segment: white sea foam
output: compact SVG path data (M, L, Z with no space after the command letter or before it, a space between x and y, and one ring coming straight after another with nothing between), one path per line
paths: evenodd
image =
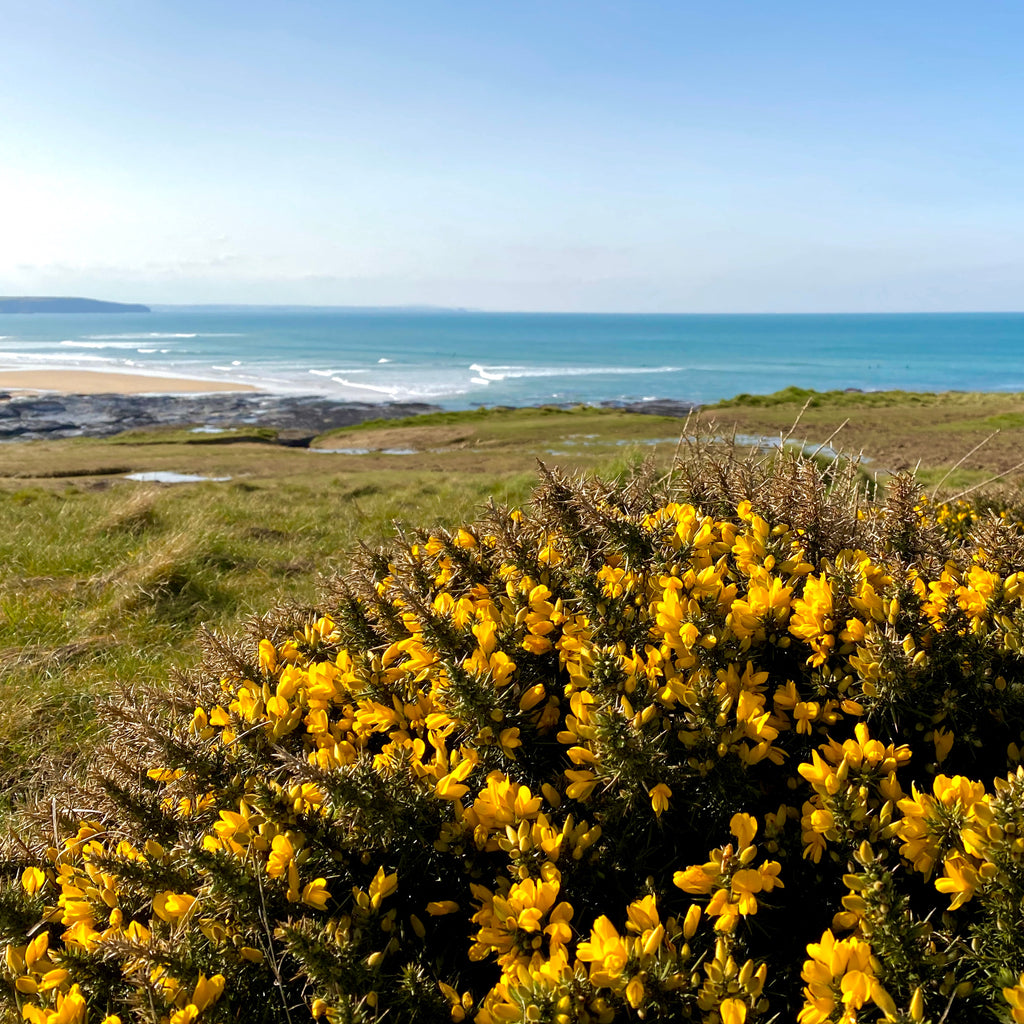
M478 376L471 379L477 383L488 384L492 381L500 381L505 379L506 374L502 373L495 373L486 369L479 364L474 363L470 365L469 369L477 372ZM512 369L512 367L493 367L492 370L503 369Z
M154 348L137 348L136 351L141 354L148 354L157 353L158 350Z
M125 332L127 333L87 335L83 338L94 341L165 339L222 338L245 337L245 333L239 332Z
M96 341L129 340L168 339L190 339L202 336L212 337L219 336L241 336L239 335L202 335L195 333L158 332L128 332L130 333L88 335L83 337L89 340Z
M679 372L684 368L675 366L647 367L531 367L509 366L485 366L478 363L469 365L470 370L476 371L479 376L489 381L499 381L507 379L607 375L613 376L675 372Z
M137 348L136 343L124 341L120 342L102 341L93 341L63 340L59 343L61 346L94 349L117 349L134 350Z
M392 362L393 361L387 358L382 357L377 360L378 364L384 364Z
M65 353L29 352L2 352L2 361L15 360L30 363L36 363L57 364L65 366L72 366L81 362L117 363L117 360L111 358L93 354L81 353L70 357Z
M153 393L175 393L174 384L184 378L207 381L212 384L224 383L223 378L212 377L199 367L186 369L167 367L156 370L149 364L128 360L119 360L88 353L75 354L72 358L62 353L10 352L0 355L0 370L101 370L106 373L121 374L146 377L154 381Z
M365 384L355 383L341 377L333 376L330 379L334 382L346 387L358 390L364 390L382 394L394 397L398 394L398 388L388 388Z
M446 379L425 381L420 378L408 378L387 387L376 384L364 384L350 379L350 371L344 376L335 375L324 380L323 385L316 385L317 390L327 394L336 393L340 390L347 394L349 390L376 393L394 401L443 401L468 393L473 388L464 377L457 382ZM260 378L246 378L246 382L271 390L286 390L297 393L308 392L309 385L294 377L287 379L274 379L268 375ZM353 400L360 400L360 396L352 395ZM368 394L364 400L369 401L373 400ZM334 385L341 386L337 390Z

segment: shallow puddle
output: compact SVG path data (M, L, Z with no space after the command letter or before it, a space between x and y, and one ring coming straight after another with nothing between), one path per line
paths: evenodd
M124 478L139 482L150 482L174 484L210 481L217 482L223 482L231 480L231 476L217 477L211 477L199 475L178 473L173 471L149 471L129 474Z

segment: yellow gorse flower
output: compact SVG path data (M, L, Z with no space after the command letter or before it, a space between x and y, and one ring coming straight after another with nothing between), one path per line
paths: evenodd
M991 786L955 771L1019 756L1022 737L1010 730L1024 635L1024 572L998 560L992 544L968 557L913 565L870 539L872 530L894 549L892 523L870 509L851 519L849 547L831 550L810 521L793 530L745 500L729 515L674 501L659 507L596 495L589 505L563 505L550 522L494 511L485 526L419 536L386 555L369 554L362 584L339 599L338 613L261 640L190 697L172 736L136 773L143 789L131 798L110 787L138 817L123 825L113 800L68 830L60 817L9 879L39 930L7 942L5 979L30 1021L84 1024L109 1013L93 967L101 963L121 991L168 1024L239 1013L247 978L306 1003L316 1019L402 1020L415 991L416 1011L459 1020L585 1022L692 1019L738 1024L771 1018L786 972L769 969L779 935L807 944L800 1022L917 1019L969 995L958 970L968 915L1005 907L1024 858L1024 776L1012 775ZM872 951L895 934L914 965L913 986ZM1002 1012L1019 1021L1023 987L991 972L980 989L1003 993ZM932 880L903 899L899 888L914 871ZM914 514L939 519L941 508L926 503Z

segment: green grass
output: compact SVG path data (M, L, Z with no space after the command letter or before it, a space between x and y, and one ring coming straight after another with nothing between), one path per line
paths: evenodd
M484 410L378 422L325 435L326 446L356 432L352 447L417 449L419 456L326 454L276 444L277 432L254 427L209 436L178 429L131 431L113 438L33 442L4 446L0 470L0 727L0 790L8 801L48 785L56 774L76 771L94 748L104 725L101 705L123 686L164 683L173 673L198 664L200 627L235 634L245 619L285 605L317 604L325 578L345 567L350 552L363 542L375 545L393 534L395 522L453 527L474 518L489 499L512 504L525 501L537 483L537 460L610 475L626 474L656 451L647 441L678 437L680 420L589 408L576 409ZM127 481L123 474L150 469L231 478L229 482L163 486ZM675 441L656 450L664 462L670 457Z
M163 680L198 661L197 633L200 625L233 633L245 618L283 604L313 604L325 575L345 566L347 554L361 541L378 542L392 532L394 521L454 526L474 515L487 499L522 502L536 483L532 472L499 479L480 474L444 476L413 471L375 473L371 479L338 476L229 484L198 484L158 488L128 484L94 491L80 486L23 488L0 496L0 558L5 569L0 581L0 790L14 797L28 778L71 769L92 748L102 724L96 705L122 685Z
M579 405L568 408L549 406L517 408L509 407L482 407L472 410L442 411L398 419L373 419L331 431L323 436L328 436L398 426L443 426L458 425L485 426L492 428L500 424L523 424L539 419L544 420L589 417L609 417L615 419L629 418L638 414L624 413L616 408L603 408L586 405ZM657 417L661 419L673 419L669 417Z
M940 393L815 391L802 388L789 388L770 395L758 396L743 395L704 409L691 421L691 428L753 434L782 435L813 442L835 435L834 446L869 458L871 469L880 473L912 470L918 465L941 472L963 458L963 469L977 471L981 480L1002 473L1012 480L1019 478L1024 447L1024 394L959 392Z
M521 446L530 443L554 443L586 437L594 445L663 436L677 437L684 422L677 417L641 415L617 409L580 406L567 409L547 406L536 408L509 409L505 408L433 413L399 420L375 420L326 432L314 440L313 446L321 446L355 434L361 445L376 436L391 437L398 433L422 438L424 447L433 447L436 442L450 445L456 443L494 446L502 444Z
M371 424L329 432L313 440L313 448L349 447L369 450L369 454L320 453L273 443L275 432L240 431L226 435L194 435L182 430L155 430L128 433L108 440L82 439L37 442L5 446L0 466L0 489L7 481L73 480L86 477L117 477L129 472L167 470L252 481L316 478L332 473L365 474L415 468L446 474L491 474L496 476L533 470L538 459L580 467L594 467L616 456L626 444L675 446L683 421L614 410L585 408L577 410L504 410L441 414ZM415 450L420 457L387 454L393 448Z
M107 443L111 445L164 444L172 443L190 445L220 445L250 442L255 443L272 443L276 441L280 432L273 428L260 427L226 428L220 433L194 433L188 428L165 427L131 430L107 439Z
M970 430L991 432L996 430L1003 431L1016 431L1024 428L1024 413L1014 412L1006 412L995 415L959 420L943 425L945 429L954 430Z
M927 393L899 391L875 391L843 390L819 391L792 386L776 392L764 395L741 394L704 407L708 410L738 408L769 408L786 405L802 405L807 402L809 408L829 407L881 407L897 405L922 406L967 402L980 396L976 393L964 392ZM1004 395L1006 398L1019 396Z

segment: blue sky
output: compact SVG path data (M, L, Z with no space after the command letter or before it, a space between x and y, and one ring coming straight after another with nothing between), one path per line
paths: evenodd
M688 2L526 0L323 2L148 0L0 0L0 294L83 294L134 301L453 305L492 309L635 311L1003 310L1024 308L1024 64L1019 60L1024 8L1019 2L950 3Z

